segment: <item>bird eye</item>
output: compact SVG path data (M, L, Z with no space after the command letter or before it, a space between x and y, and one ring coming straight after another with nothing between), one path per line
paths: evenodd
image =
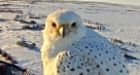
M52 26L53 27L54 27L55 29L56 25L53 21Z
M76 27L76 23L74 23L76 22L72 23L71 27L74 27L72 28Z

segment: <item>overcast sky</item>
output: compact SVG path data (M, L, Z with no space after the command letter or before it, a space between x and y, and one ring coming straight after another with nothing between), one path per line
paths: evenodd
M140 0L81 0L84 1L94 1L105 2L109 2L122 4L127 4L136 5L140 5Z

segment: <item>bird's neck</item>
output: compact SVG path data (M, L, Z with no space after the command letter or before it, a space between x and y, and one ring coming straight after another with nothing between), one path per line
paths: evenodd
M60 56L65 52L60 51L62 52L52 52L53 48L52 49L52 45L48 44L43 44L41 50L41 56L43 67L44 72L43 70L44 74L45 75L49 75L47 74L55 75L53 73L54 73L56 66L57 61L58 62L59 55ZM53 72L52 72L52 71L53 71Z
M63 41L60 40L55 42L56 43L52 42L51 42L47 40L45 40L42 47L41 52L45 54L45 55L48 59L52 59L56 57L59 53L65 51L65 50L69 45L70 47L73 42L71 39L71 41L67 39L63 39Z

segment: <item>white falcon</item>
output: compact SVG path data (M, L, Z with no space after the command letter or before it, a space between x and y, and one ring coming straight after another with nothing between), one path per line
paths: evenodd
M86 28L81 19L79 15L74 12L69 10L59 9L49 14L45 22L45 27L43 31L43 44L41 50L41 56L43 65L43 69L44 75L128 75L128 72L125 60L122 55L119 49L112 44L104 37L100 35L94 31L88 28Z

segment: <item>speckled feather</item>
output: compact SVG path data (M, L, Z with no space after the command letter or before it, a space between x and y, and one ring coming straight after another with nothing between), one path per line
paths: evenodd
M62 54L60 52L60 56L58 53L58 58L56 59L58 63L56 64L57 68L56 67L57 75L128 75L128 70L127 72L125 60L121 54L118 48L114 47L111 43L102 36L93 31L94 30L87 29L87 36L83 37L82 39L78 41L73 43L72 45L67 48L66 49ZM88 34L88 33L92 33L93 34Z

